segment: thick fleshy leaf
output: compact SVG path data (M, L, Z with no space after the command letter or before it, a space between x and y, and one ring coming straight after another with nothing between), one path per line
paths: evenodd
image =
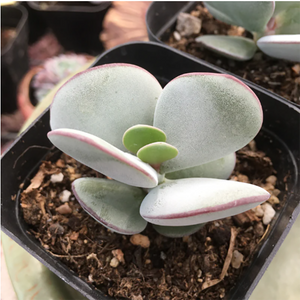
M234 77L229 75L202 73L191 73L177 77L166 85L158 101L154 117L154 125L164 131L168 138L168 143L176 147L179 152L178 156L171 160L164 162L159 170L163 173L168 173L183 169L200 165L220 158L230 154L241 148L251 141L256 135L260 129L262 124L262 111L260 103L258 99L251 89ZM169 118L165 117L168 114Z
M299 1L276 1L275 4L275 10L273 14L274 17L283 11L288 10L290 8L295 7L299 7L300 4Z
M137 158L127 154L103 140L93 135L76 130L70 129L58 129L48 133L48 137L53 144L62 151L89 167L97 171L118 181L125 183L129 185L147 188L154 188L158 183L157 172L150 166Z
M296 35L273 35L267 36L260 38L257 42L258 47L265 53L270 56L281 59L285 59L287 60L300 62L300 34Z
M278 14L275 18L275 30L274 34L300 34L300 2L296 0L297 5L292 6Z
M145 124L152 125L155 106L162 89L155 77L145 70L137 66L126 64L110 64L92 68L76 75L61 87L54 97L50 112L50 123L52 130L62 128L68 128L80 130L97 136L120 149L126 150L122 143L122 137L125 131L132 126L138 124Z
M244 61L251 59L254 55L257 49L257 47L254 41L248 38L241 37L237 36L232 36L210 35L205 35L195 38L196 42L202 43L205 47L221 55L235 60Z
M179 238L185 236L191 235L195 233L205 225L206 224L199 224L187 226L163 226L152 224L153 228L159 233L164 236L172 238Z
M236 160L236 156L234 152L220 159L198 166L193 167L186 169L181 170L166 174L165 177L169 179L194 178L197 177L210 178L227 179L232 172L235 166Z
M145 196L145 192L141 189L124 184L111 180L99 178L81 178L76 180L72 184L72 189L75 196L84 210L88 213L97 221L106 227L118 233L125 234L135 234L144 230L147 224L147 222L140 216L139 211L140 205Z
M144 162L151 164L159 164L165 161L172 159L178 155L178 151L177 148L167 143L163 142L158 142L150 144L149 144L141 148L137 153L138 158L142 160Z
M270 18L271 18L274 11L275 5L274 1L236 1L238 2L230 1L210 1L204 3L206 7L209 11L215 18L228 24L234 25L241 26L250 31L258 32L263 31Z
M217 179L199 178L191 178L187 179L181 179L167 182L158 186L149 192L143 201L140 208L140 213L143 218L151 223L164 226L185 226L198 224L235 215L250 209L267 200L271 196L268 192L257 186L240 182Z
M136 154L140 148L141 148L148 144L156 142L165 142L166 140L166 136L164 132L158 128L152 126L146 125L135 125L130 128L124 133L123 138L123 143L126 148L130 151Z

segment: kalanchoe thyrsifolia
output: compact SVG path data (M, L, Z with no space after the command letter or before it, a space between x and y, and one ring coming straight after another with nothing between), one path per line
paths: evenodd
M111 64L92 68L75 76L60 88L54 98L51 108L50 120L52 131L47 134L54 145L80 162L104 174L110 178L81 178L74 181L72 185L74 194L84 209L98 221L111 230L124 234L134 234L144 230L149 221L158 232L167 236L176 237L194 233L206 222L234 215L252 208L268 199L270 195L264 189L249 184L227 180L235 165L235 152L253 139L261 128L263 115L260 103L256 96L248 87L233 76L207 73L193 73L181 75L170 82L162 89L157 79L147 71L137 66L126 64Z
M205 35L196 38L196 41L202 43L205 47L226 57L237 60L243 61L251 59L254 55L258 48L268 55L277 58L300 62L300 1L293 2L289 1L266 1L262 2L250 1L241 2L223 1L212 1L204 3L209 12L217 19L226 23L233 25L241 26L253 34L253 39L237 36Z

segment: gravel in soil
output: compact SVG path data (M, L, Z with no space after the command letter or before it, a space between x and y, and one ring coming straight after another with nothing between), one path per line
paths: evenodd
M166 33L167 38L162 40L167 44L179 50L186 52L235 74L243 78L253 82L295 103L300 104L300 64L298 63L272 58L259 51L255 55L253 59L244 62L232 60L221 56L203 48L200 44L195 42L195 37L203 35L210 34L225 35L242 36L251 38L253 36L241 27L229 25L215 19L201 3L191 12L191 15L201 19L202 23L200 34L194 34L188 37L182 37L177 41L178 33L174 33L174 29L169 29L169 33Z
M112 297L138 300L147 299L163 300L201 299L210 300L224 298L228 291L236 285L243 271L251 262L253 255L259 247L270 226L263 219L263 205L236 216L208 223L194 235L173 239L164 237L155 232L150 224L140 236L125 236L114 233L99 224L83 210L71 192L71 182L77 178L90 176L99 178L103 176L62 153L57 162L45 161L41 164L38 171L21 195L21 205L24 218L28 226L28 233L34 236L49 253L58 258L81 278ZM275 188L277 178L270 159L262 152L255 150L255 141L237 153L237 165L230 179L256 184L270 191L277 200L271 204L275 210L279 210L281 205L277 197L280 191Z

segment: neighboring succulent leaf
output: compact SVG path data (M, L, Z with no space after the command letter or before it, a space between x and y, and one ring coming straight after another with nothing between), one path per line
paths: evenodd
M267 191L257 186L249 184L233 181L217 179L199 178L190 178L188 179L181 179L167 182L160 185L150 191L143 201L140 208L140 213L143 218L151 223L164 226L186 226L209 222L210 221L223 218L241 213L254 207L268 199L270 195Z
M245 61L251 59L254 55L257 49L255 42L251 39L237 36L232 36L210 35L202 35L204 36L196 37L195 41L203 44L207 48L225 57L240 61Z
M172 159L178 155L178 151L177 148L167 143L163 142L158 142L150 144L149 144L141 148L137 153L138 158L142 160L144 162L151 164L159 164L165 161Z
M141 189L124 184L111 180L100 178L82 178L75 180L72 184L72 189L75 196L84 210L88 213L97 221L106 227L118 233L125 234L135 234L144 230L147 224L147 222L139 215L139 207L145 196L145 194Z
M125 64L110 64L89 69L76 75L61 87L54 97L50 112L50 123L52 130L62 128L68 128L75 129L89 133L99 137L120 149L126 150L122 143L122 137L125 131L132 126L138 124L145 124L152 125L155 106L162 89L155 77L142 68L133 65Z
M199 224L187 226L163 226L152 224L153 228L159 233L164 236L172 238L179 238L181 237L190 235L195 233L205 225L206 224Z
M148 144L156 142L165 142L166 140L166 136L164 132L158 128L152 126L146 125L136 125L126 130L126 131L123 136L123 143L126 148L133 153L136 154L138 150Z
M167 173L200 165L220 158L230 154L241 148L251 141L256 135L260 129L262 124L262 109L258 99L251 89L234 77L229 75L202 73L191 73L177 77L166 85L158 101L155 112L154 119L154 125L164 131L168 138L168 142L177 148L179 152L178 156L171 160L165 162L161 165L160 172Z
M258 47L265 53L270 56L280 59L285 59L287 60L300 62L300 34L296 35L273 35L267 36L260 38L257 42Z
M288 10L290 8L295 7L299 7L300 5L299 1L276 1L275 4L275 10L273 14L273 16L276 16L283 11Z
M300 3L298 0L297 3L297 7L296 5L285 10L278 14L275 18L275 30L274 34L300 34Z
M210 178L227 179L232 172L235 166L236 161L236 157L235 153L232 153L220 159L198 166L193 167L186 169L181 170L166 174L165 177L169 179L194 178L197 177Z
M231 1L210 1L204 3L206 7L209 11L215 18L228 24L234 25L241 26L250 31L257 31L255 32L263 31L270 18L271 18L274 11L275 6L274 1L244 1L246 2L238 1L237 2Z
M76 130L70 129L58 129L48 133L48 137L53 144L58 148L75 159L89 167L97 171L118 181L125 183L129 185L147 188L154 188L158 183L157 172L150 166L137 158L127 154L103 140L90 134Z

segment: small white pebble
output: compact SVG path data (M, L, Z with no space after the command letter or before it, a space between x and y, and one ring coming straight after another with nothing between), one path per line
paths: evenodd
M52 183L62 182L64 177L65 176L61 173L57 174L52 174L50 180Z
M264 225L268 225L271 221L275 215L276 213L276 212L273 208L269 203L264 203L262 206L262 207L264 211L264 213L263 220L262 220Z
M233 268L238 269L240 268L241 264L243 261L244 256L237 250L234 250L233 252L232 261L231 259L231 264Z
M176 41L180 41L181 39L181 34L180 36L179 32L175 31L174 30L173 35Z
M119 264L119 260L115 257L113 257L110 262L110 266L114 268L116 268Z
M269 176L266 180L266 182L271 184L275 186L277 181L277 177L273 175Z
M70 195L71 197L71 192L67 190L65 190L59 194L59 198L61 202L68 202L69 200Z
M279 199L275 196L274 195L270 195L272 196L267 200L271 205L278 204L280 203Z
M262 207L260 206L262 205L260 205L256 206L254 209L253 207L253 211L254 211L256 216L259 217L263 217L264 213L264 211Z
M161 259L164 260L167 258L166 254L165 253L161 251L160 256Z

